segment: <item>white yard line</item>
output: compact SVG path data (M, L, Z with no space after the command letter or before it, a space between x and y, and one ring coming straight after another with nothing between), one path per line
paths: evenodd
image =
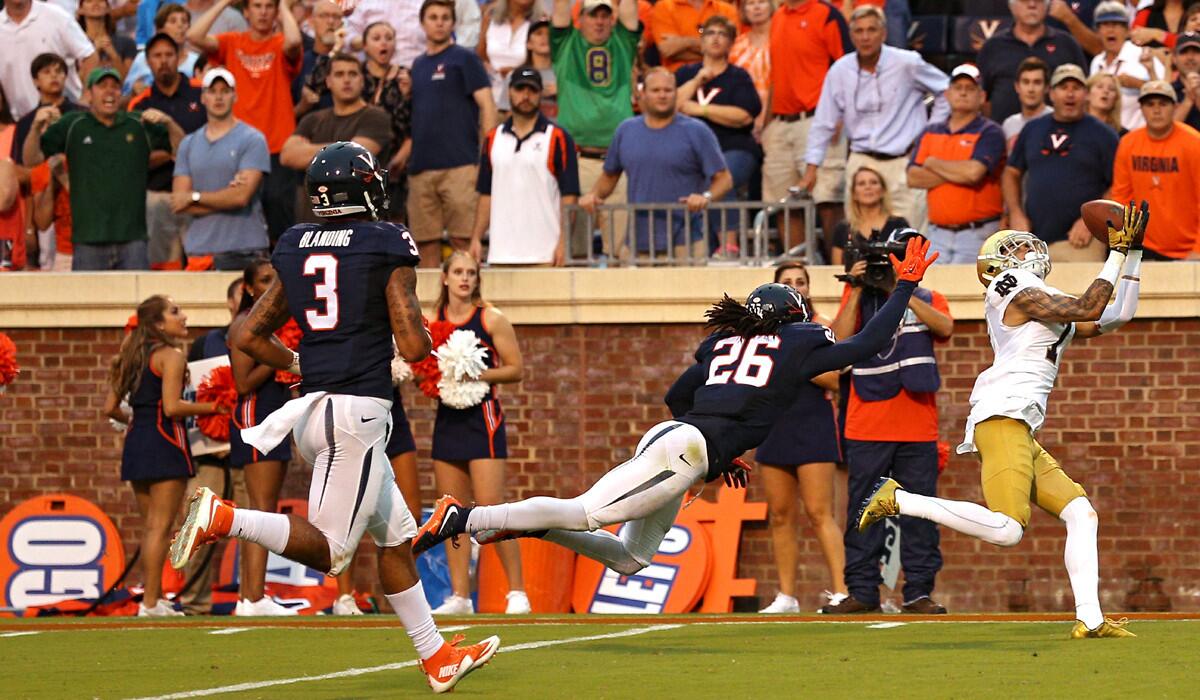
M328 680L357 676L412 667L417 665L417 660L408 661L363 668L352 668L341 671L324 674L245 683L142 698L137 700L173 700L247 691L306 682ZM503 653L542 648L581 642L629 637L654 632L681 628L683 624L665 624L636 628L612 633L530 642L500 648L497 653Z
M229 627L210 631L209 634L214 635L230 635L251 630L255 628L247 627Z
M905 626L908 623L902 622L884 622L882 623L870 624L866 626L866 629L887 629Z
M40 631L23 631L21 632L13 632L0 634L0 638L8 638L15 637L30 636L40 634Z

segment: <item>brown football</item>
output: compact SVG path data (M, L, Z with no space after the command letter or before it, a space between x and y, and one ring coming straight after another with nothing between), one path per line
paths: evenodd
M1085 202L1080 209L1082 219L1091 234L1098 240L1108 245L1107 227L1107 222L1111 221L1116 226L1122 226L1124 214L1124 206L1114 201L1105 199L1099 199Z

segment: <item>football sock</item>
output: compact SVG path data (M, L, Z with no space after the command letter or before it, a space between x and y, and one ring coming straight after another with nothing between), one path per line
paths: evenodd
M290 522L288 516L280 513L271 513L249 509L234 508L230 536L260 545L269 550L278 554L283 552L288 542L290 534Z
M1080 496L1069 502L1059 515L1066 525L1067 531L1064 554L1064 559L1075 601L1076 617L1090 629L1096 629L1104 620L1098 598L1098 555L1097 546L1098 518L1088 499Z
M401 592L385 595L413 643L419 656L423 660L429 659L437 653L445 642L438 630L424 593L422 584L419 580L414 586Z
M630 555L622 541L615 535L605 530L583 531L550 530L543 539L558 544L599 562L620 573L631 574L644 568L642 564L638 562Z
M534 497L520 502L490 506L476 506L471 508L467 519L466 530L472 533L484 530L509 530L520 531L554 529L575 530L588 530L586 511L578 501L545 497Z
M902 515L923 518L999 546L1013 546L1020 542L1024 530L1019 522L1007 515L993 511L974 503L929 497L897 489L896 500Z

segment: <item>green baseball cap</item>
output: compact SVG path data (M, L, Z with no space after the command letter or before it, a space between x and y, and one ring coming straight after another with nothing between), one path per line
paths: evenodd
M121 75L117 70L111 67L101 67L93 69L88 75L86 82L86 87L91 88L102 79L107 77L111 77L121 83Z

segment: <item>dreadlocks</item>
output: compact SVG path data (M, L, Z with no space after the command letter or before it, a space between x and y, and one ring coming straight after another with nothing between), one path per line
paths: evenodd
M726 295L722 299L705 312L705 316L708 320L707 326L714 332L721 332L746 338L762 335L776 335L780 327L794 320L785 314L771 314L761 317L751 312L742 304Z

